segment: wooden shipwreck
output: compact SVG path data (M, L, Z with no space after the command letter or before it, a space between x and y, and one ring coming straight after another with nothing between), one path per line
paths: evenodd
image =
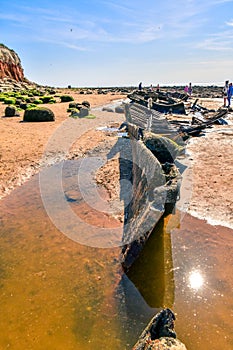
M141 103L131 102L125 105L126 122L120 127L126 129L131 140L132 148L132 166L133 197L132 201L126 209L124 226L122 256L122 262L123 268L127 271L133 263L140 253L145 243L149 237L154 227L162 216L169 208L170 210L174 207L179 195L179 188L181 180L181 176L178 169L175 164L176 158L184 154L185 146L185 140L192 136L199 136L204 129L209 127L217 121L226 116L227 110L223 109L218 111L207 118L200 120L192 118L191 122L173 121L169 121L166 115Z
M161 113L168 113L185 114L185 108L184 101L186 101L188 97L188 95L182 94L177 94L158 92L153 92L135 91L127 96L131 101L147 107L149 105L151 109L152 109Z
M132 160L133 166L132 170L133 194L133 198L125 213L125 217L122 254L122 262L123 268L127 271L138 256L156 224L167 210L173 208L179 195L179 187L181 179L179 171L174 162L177 156L183 154L184 150L184 143L175 130L159 112L151 110L139 104L128 104L125 109L126 111L126 123L123 123L122 128L126 128L132 144Z

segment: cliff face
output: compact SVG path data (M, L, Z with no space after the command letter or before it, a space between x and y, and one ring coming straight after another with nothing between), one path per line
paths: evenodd
M21 63L19 56L15 52L4 45L0 43L0 79L7 78L13 79L14 80L18 82L24 82L25 80L23 69Z

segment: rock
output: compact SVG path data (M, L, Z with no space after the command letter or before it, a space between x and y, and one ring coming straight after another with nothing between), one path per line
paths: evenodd
M147 342L139 347L134 347L133 350L187 350L186 346L180 341L180 340L168 337L164 337L164 338L153 340L155 341L149 340L147 340Z
M104 107L103 106L102 111L113 112L115 111L111 108L109 107Z
M15 91L26 90L38 87L39 85L35 83L29 81L24 75L24 71L21 64L21 61L17 53L3 44L0 44L0 92L9 91Z
M115 106L115 112L118 113L125 113L125 111L124 107L117 106L116 108Z
M71 113L71 117L75 117L73 118L77 117L81 118L85 117L89 115L89 109L87 108L80 108L79 112L78 110L72 110Z
M20 103L19 107L24 110L26 110L28 108L29 104L22 102L24 103Z
M90 105L89 101L83 101L82 104L83 106L89 109L90 109Z
M13 106L7 106L5 109L5 117L8 117L19 116L19 113L18 113L16 108Z
M174 330L174 326L175 316L171 310L167 308L162 310L156 315L151 320L146 328L141 335L138 341L133 348L133 350L176 350L187 350L184 344L176 338L176 334Z
M87 108L81 108L79 113L79 117L85 117L89 115L89 109Z
M16 108L12 106L7 106L5 110L5 117L11 117L15 116L16 112Z
M25 110L24 114L23 121L32 122L39 122L54 121L55 119L54 113L50 109L42 107L38 107L34 108Z
M69 108L76 108L76 103L74 102L70 102L69 104Z
M61 97L60 95L61 102L67 102L74 101L74 98L70 95L62 95Z

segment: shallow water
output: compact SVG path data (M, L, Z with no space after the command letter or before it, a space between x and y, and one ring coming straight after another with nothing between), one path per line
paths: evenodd
M180 227L171 234L175 283L175 300L173 308L177 314L176 330L180 337L186 344L189 350L219 349L229 350L233 348L233 334L232 330L233 318L233 237L233 230L219 226L211 226L202 221L185 214L185 216L181 222Z
M232 230L207 225L203 222L186 215L180 220L179 213L161 220L140 258L127 275L122 273L119 261L120 247L104 249L82 245L68 238L55 227L45 212L39 192L38 176L37 175L0 202L1 212L0 257L0 296L1 303L0 326L0 349L77 349L108 349L115 350L131 349L143 329L152 316L162 307L171 307L177 315L176 328L179 337L190 350L218 349L229 350L233 345L233 339L231 327L233 318L232 273L233 241ZM109 228L117 226L117 221L93 208L86 206L71 180L67 177L67 202L75 212L87 221L91 219L98 226ZM190 273L194 270L202 275L195 274L196 284L189 279Z

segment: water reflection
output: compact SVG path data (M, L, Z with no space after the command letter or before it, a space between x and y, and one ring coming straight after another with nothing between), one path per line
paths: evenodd
M151 234L143 250L138 258L126 274L138 289L149 306L153 308L172 307L174 300L174 280L170 234L166 230L166 224L169 218L162 217Z
M100 249L82 246L68 239L52 225L44 210L38 189L38 177L34 178L0 202L1 217L0 228L0 296L1 304L0 327L0 349L31 349L35 350L48 349L84 350L101 349L121 350L131 348L140 333L154 313L163 306L171 307L177 315L176 332L189 350L228 350L233 348L232 322L233 318L233 272L233 237L232 230L207 225L201 221L186 215L181 224L181 228L171 234L171 219L168 224L164 216L148 241L141 255L127 275L121 276L119 259L120 249ZM80 214L87 210L81 206L77 192L71 205L76 207ZM98 224L98 217L92 216Z
M233 283L233 276L232 272L233 260L233 231L229 229L218 226L211 226L202 221L192 217L186 214L181 223L179 230L176 230L171 234L174 270L175 286L175 301L173 307L173 311L177 314L176 327L176 331L179 337L186 345L187 349L192 350L204 350L208 349L215 350L229 350L233 348L233 335L231 327L233 320L233 297L232 293Z
M142 331L147 325L151 318L164 307L172 307L174 300L174 282L171 246L171 239L170 234L167 229L167 225L169 221L170 215L168 216L163 216L154 229L139 256L127 272L121 279L116 292L118 303L118 310L121 315L122 330L127 330L128 341L135 344Z
M203 277L199 271L192 271L191 273L190 271L189 278L189 285L192 289L196 290L200 289L203 285L204 284L204 280Z

